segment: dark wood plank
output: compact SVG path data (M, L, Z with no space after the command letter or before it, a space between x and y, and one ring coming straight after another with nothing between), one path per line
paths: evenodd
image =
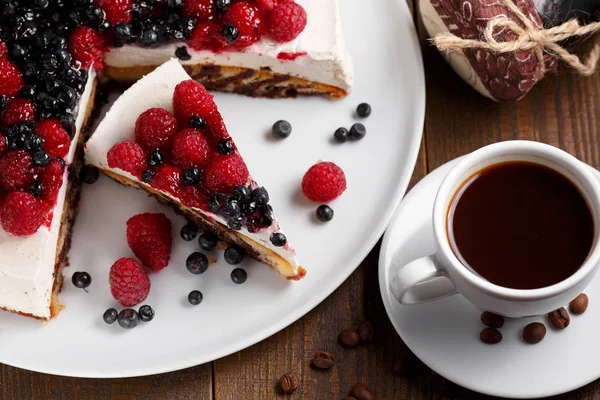
M0 364L0 398L25 400L30 399L67 400L79 399L100 400L106 399L123 400L145 399L152 400L172 399L177 400L190 399L207 400L212 399L212 368L211 363L176 372L145 377L122 379L88 379L61 377L32 372ZM85 351L80 355L85 358Z

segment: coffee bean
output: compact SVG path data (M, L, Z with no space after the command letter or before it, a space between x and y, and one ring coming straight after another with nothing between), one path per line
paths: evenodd
M393 363L392 370L393 374L400 377L405 376L409 370L409 360L405 358L398 359Z
M538 322L534 322L526 326L523 330L522 336L525 341L530 344L536 344L542 341L546 334L546 328L544 324Z
M281 388L285 393L289 393L293 392L297 390L299 386L299 380L298 376L294 373L292 371L281 376L279 381L280 383Z
M491 312L486 311L481 314L481 322L485 325L492 328L496 328L497 329L502 327L504 323L504 319L502 316L491 313Z
M488 344L495 344L499 343L502 339L502 335L499 331L494 328L489 327L484 329L480 332L480 340L485 343Z
M343 329L339 336L339 341L344 345L351 348L357 347L360 343L361 339L360 336L355 330L351 329Z
M574 314L578 315L583 313L587 310L589 300L586 294L582 293L569 303L569 310Z
M561 308L549 313L548 316L551 322L555 327L559 329L563 329L570 325L570 319L569 315L564 307Z
M313 366L320 369L329 369L334 366L334 362L333 358L330 353L323 351L321 351L316 353L313 359Z
M349 394L358 400L375 400L375 396L374 395L365 385L358 383L354 385Z
M373 339L374 335L374 327L372 323L368 321L364 321L359 325L358 330L359 335L362 341L367 342L371 341Z

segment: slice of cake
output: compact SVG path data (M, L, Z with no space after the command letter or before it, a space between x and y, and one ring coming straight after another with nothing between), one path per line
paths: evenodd
M214 0L185 0L177 2L154 2L101 0L96 2L106 13L106 20L115 26L114 34L108 37L107 45L110 49L105 56L105 75L117 81L133 82L173 57L178 56L189 75L211 90L234 92L252 96L287 97L298 94L327 96L340 99L349 93L353 83L353 69L342 31L338 0L302 0L292 1L260 0L236 1Z
M60 309L58 295L63 283L62 269L68 264L68 253L71 242L72 227L76 215L80 189L78 171L83 158L81 153L82 129L92 109L95 85L93 71L84 84L80 100L75 102L71 113L62 112L63 116L76 115L72 140L58 119L51 118L42 120L23 112L24 98L14 97L8 104L2 115L2 122L7 136L0 135L0 143L8 144L8 150L1 152L0 165L0 308L5 310L40 319L47 320L57 315ZM29 103L33 110L36 105Z
M254 181L225 126L212 97L201 84L192 80L175 58L156 69L136 83L117 99L85 146L86 161L102 170L106 174L121 183L146 190L161 200L171 203L192 220L218 235L224 241L243 248L252 257L272 267L288 279L297 280L304 276L305 270L297 264L294 250L283 233L269 203L268 191Z

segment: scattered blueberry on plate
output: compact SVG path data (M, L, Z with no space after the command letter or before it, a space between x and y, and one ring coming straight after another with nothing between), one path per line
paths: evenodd
M197 305L201 303L203 299L203 296L201 292L197 290L194 290L190 292L188 296L188 302L193 305Z
M247 279L247 273L244 269L240 268L235 268L231 273L231 278L234 283L239 284L243 284Z

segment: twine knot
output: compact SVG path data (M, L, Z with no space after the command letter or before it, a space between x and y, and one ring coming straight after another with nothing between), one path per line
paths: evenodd
M582 61L577 55L571 53L558 43L572 37L588 35L600 31L600 22L593 23L581 26L576 19L570 20L560 25L546 29L540 29L535 22L521 11L512 0L500 0L518 19L522 25L504 15L498 16L491 19L483 31L483 40L465 39L448 32L440 34L430 40L442 51L451 51L467 48L479 48L498 53L505 53L523 50L533 50L538 60L541 78L546 72L544 57L545 51L553 54L583 75L589 76L594 72L600 58L600 44L596 43L587 56L586 60ZM505 29L510 30L517 38L507 41L498 41L497 34Z

